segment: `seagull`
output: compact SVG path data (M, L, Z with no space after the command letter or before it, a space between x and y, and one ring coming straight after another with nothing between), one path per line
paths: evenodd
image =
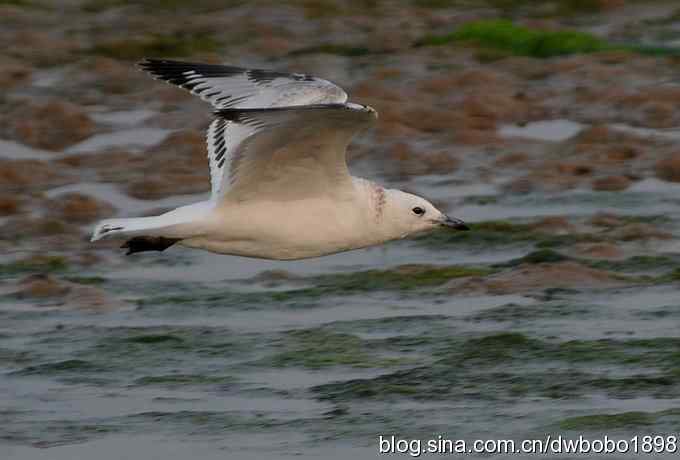
M154 77L189 91L214 106L214 118L207 131L207 146L212 194L208 200L175 209L158 216L104 220L96 225L91 241L114 237L126 238L127 254L148 251L162 251L175 244L222 254L279 260L293 260L317 257L380 244L442 227L469 230L462 220L448 216L424 198L395 189L388 189L368 180L351 176L346 163L346 150L353 136L376 122L377 112L370 106L349 102L345 90L327 80L304 74L157 59L145 59L137 65Z

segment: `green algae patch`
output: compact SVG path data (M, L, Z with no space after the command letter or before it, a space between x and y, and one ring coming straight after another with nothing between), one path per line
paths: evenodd
M617 378L602 377L593 379L587 382L588 386L596 390L603 390L613 397L618 398L630 398L642 394L649 397L660 398L677 397L678 393L677 380L676 376L665 374L654 374L652 375L634 375L629 377Z
M415 239L416 243L433 248L440 248L444 246L459 244L469 246L478 246L483 247L504 245L533 244L538 248L552 248L566 246L581 242L593 242L602 241L604 238L595 234L585 233L562 234L558 235L542 231L530 223L517 223L504 220L494 220L467 224L471 231L463 232L452 232L444 229L421 236Z
M550 249L539 249L541 250L534 251L525 256L496 265L500 267L513 267L524 264L556 263L567 261L572 259L557 252Z
M506 332L486 336L467 340L461 347L462 354L452 356L454 361L473 361L480 364L488 364L492 365L512 359L517 356L531 354L542 351L546 348L544 343L538 340L530 338L523 334Z
M532 225L525 223L517 223L501 220L494 220L492 221L487 221L469 224L470 229L471 231L480 232L499 233L515 235L521 235L533 232ZM466 235L464 233L460 235Z
M54 375L76 373L87 373L100 372L104 370L104 368L89 361L78 359L70 359L61 361L46 363L33 366L29 366L25 368L12 373L16 375Z
M559 423L559 428L567 430L605 430L623 428L628 428L643 427L654 424L656 419L655 415L651 413L635 411L616 414L603 414L573 417L564 420Z
M143 344L173 343L182 343L185 341L181 338L173 335L167 334L153 334L149 335L146 335L129 338L125 340L132 343Z
M391 270L373 270L318 278L320 287L327 286L343 291L397 290L409 290L428 287L440 286L452 279L474 276L487 276L495 271L487 268L456 266L404 265L403 265Z
M505 332L469 339L460 345L456 345L452 348L459 348L458 353L453 353L450 348L446 351L446 355L441 362L453 365L469 366L473 367L482 366L494 366L512 361L520 357L525 359L531 356L541 356L545 354L548 344L536 339L530 338L520 333Z
M649 310L639 311L635 313L635 316L644 320L656 320L664 318L671 319L680 318L680 305L672 305L670 306L662 306L662 307Z
M61 272L66 270L70 267L68 261L65 257L59 256L36 256L0 265L0 276L6 275L7 276L28 273L46 273Z
M251 309L258 308L274 303L289 302L296 302L308 300L314 300L326 293L324 291L311 287L283 290L272 290L252 292L245 292L232 289L217 289L208 291L197 289L185 289L180 293L164 294L137 299L136 304L143 308L149 306L166 305L179 305L184 306L195 305L203 307L236 309L241 308Z
M442 314L423 314L419 315L406 315L337 321L333 322L334 331L354 333L362 333L369 334L382 332L392 334L396 332L414 332L415 327L428 333L438 333L445 334L450 332L452 325L449 323L453 320L450 316ZM384 340L411 340L416 339L420 341L429 341L434 340L428 336L419 335L416 337L399 335L390 337Z
M90 285L100 285L106 283L107 279L103 277L97 276L65 276L64 279L71 282L79 284Z
M233 383L235 378L227 376L219 376L195 374L163 374L165 375L146 376L139 378L134 381L134 385L143 386L165 386L169 387L182 386L216 385Z
M317 369L335 366L370 367L382 367L395 364L399 360L377 358L371 352L371 348L367 342L352 334L339 333L331 332L323 329L294 330L286 334L285 350L265 360L268 364L278 367L298 366L313 369Z
M187 433L224 437L225 432L248 433L258 432L282 426L281 418L271 418L267 416L271 411L259 410L247 415L242 415L243 411L221 410L219 406L215 411L191 410L170 410L166 411L156 410L145 411L123 416L119 420L127 426L139 427L139 425L153 427L159 426L168 427Z
M553 303L530 305L524 305L512 303L485 310L467 317L466 320L477 322L483 321L510 322L535 321L539 319L553 319L567 317L583 317L591 312L591 308L587 306L561 303L557 304Z
M429 392L430 387L437 385L434 368L418 367L413 369L401 370L373 378L348 380L319 385L312 387L312 391L316 394L318 399L327 401L340 402L361 399L391 399L398 397L419 398ZM446 393L441 391L436 399L441 399L445 397ZM449 384L453 384L458 380L454 378Z
M667 273L656 278L655 281L659 283L669 283L676 282L680 281L680 268L677 268Z
M313 388L317 393L321 393L320 400L338 401L371 398L387 399L400 396L413 397L423 392L417 383L412 384L402 383L390 383L384 379L358 380L332 384L320 385Z
M155 34L145 38L133 39L121 39L98 44L90 49L89 53L124 60L135 60L147 57L167 56L178 57L189 56L200 53L215 52L219 50L220 46L219 42L208 33L181 33L170 35Z
M567 430L598 430L598 431L615 429L642 428L652 425L657 425L661 424L671 427L676 426L680 419L680 409L674 408L656 412L652 412L634 411L611 414L597 414L567 418L558 423L559 428Z
M438 46L455 44L476 46L479 52L478 57L480 61L492 61L511 56L526 56L536 58L547 58L577 54L584 54L611 51L622 51L653 56L680 56L680 49L672 47L634 44L614 44L588 33L572 30L550 30L534 29L516 24L507 19L473 21L463 25L451 33L439 35L427 35L415 42L414 46ZM564 5L563 11L574 9Z
M622 364L626 363L630 364L637 361L630 353L630 348L619 342L604 339L602 340L576 340L560 343L555 350L554 357L558 359L570 362L577 362L596 361L604 363L617 363Z
M575 398L594 393L605 393L614 398L648 397L671 398L680 396L680 385L676 376L680 358L675 339L655 340L603 340L558 342L530 337L524 334L507 332L491 334L465 339L455 338L441 339L431 354L436 359L431 365L399 370L372 378L325 384L312 388L321 400L344 401L358 398L385 399L404 397L419 399L450 400L474 398L484 400L502 400L529 397L545 397L553 399ZM599 365L605 365L607 369L623 369L640 368L639 374L616 377L610 372L597 371Z
M405 398L429 401L452 400L483 400L496 401L506 399L520 398L530 395L561 398L579 395L579 384L575 372L563 373L552 371L548 375L523 369L517 372L496 372L487 367L480 369L477 365L463 366L457 364L438 362L433 365L401 370L371 378L329 383L313 387L312 391L317 394L318 399L339 402L360 399L388 400L396 398Z
M558 344L552 352L552 357L568 362L576 363L589 361L628 366L634 365L644 368L655 368L667 371L672 371L680 365L680 352L676 351L680 348L680 339L674 338L657 338L653 339L641 339L619 340L606 339L590 340L572 340Z
M612 49L605 41L587 33L569 30L558 30L554 31L533 29L515 24L507 20L482 20L468 23L462 26L452 33L443 35L429 35L418 41L417 46L437 46L455 43L470 43L483 47L506 52L510 55L525 56L540 58L582 53L590 53Z
M194 364L202 359L223 359L234 354L248 355L253 351L258 340L258 336L239 335L228 329L203 327L174 327L168 330L153 327L144 334L142 330L124 328L98 332L95 337L96 343L90 347L79 352L77 357L103 363L109 366L127 371L135 371L132 377L154 376L154 370L163 363L163 371L157 373L165 375L172 372L166 366L171 366L179 371L183 367L175 367L188 363ZM129 366L132 359L136 365Z
M680 258L667 256L654 255L652 256L635 256L622 260L612 260L592 261L589 265L594 268L625 272L629 272L655 270L673 268L677 270L680 268Z
M100 438L106 435L128 433L133 434L137 429L130 424L123 424L114 418L112 421L105 421L105 419L92 417L85 422L81 420L77 420L60 418L52 418L45 420L37 421L31 424L31 431L22 434L22 441L30 441L34 447L43 449L53 447L82 443Z
M496 269L484 267L421 265L412 264L398 266L388 270L371 270L296 278L290 284L301 285L284 290L272 290L253 292L241 292L230 290L215 291L208 294L199 292L190 295L182 294L163 295L140 299L135 302L141 307L167 304L213 306L218 307L228 306L232 308L245 307L252 309L254 305L261 305L288 303L304 306L330 295L354 295L367 292L384 291L399 291L404 292L440 286L455 278L484 276L494 273Z
M650 56L663 57L669 56L674 57L680 56L680 49L676 47L663 46L659 45L631 45L627 48L631 51Z

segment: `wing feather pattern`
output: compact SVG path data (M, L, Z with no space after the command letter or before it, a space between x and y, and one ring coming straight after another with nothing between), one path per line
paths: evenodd
M216 193L227 200L241 200L257 198L274 200L343 192L343 188L352 186L345 156L347 146L357 132L370 125L376 117L375 111L369 107L352 104L327 104L298 107L288 107L264 109L220 110L214 123L214 137L219 137L219 126L229 127L222 130L225 136L234 136L229 140L224 140L228 146L226 155L218 160L219 142L214 139L215 165L221 171L215 174L214 187L219 176Z
M257 197L275 199L340 190L351 182L345 159L346 148L353 135L376 118L376 112L369 107L348 103L346 91L326 80L308 75L220 65L201 64L159 59L146 59L138 65L156 78L178 86L212 104L216 109L216 115L207 132L207 138L212 196L212 200L240 200Z
M327 80L303 74L278 72L260 69L248 69L226 65L200 64L160 59L145 59L138 66L156 78L178 86L208 102L218 109L231 108L258 108L347 102L347 94L340 88Z

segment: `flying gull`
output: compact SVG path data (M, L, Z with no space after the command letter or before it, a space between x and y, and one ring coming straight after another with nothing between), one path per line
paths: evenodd
M420 233L442 226L460 230L468 230L462 220L449 217L423 198L395 189L386 189L371 181L351 176L346 163L346 149L354 135L376 121L378 115L372 107L349 102L346 92L329 81L304 74L154 59L146 59L138 65L154 77L185 89L213 105L215 116L207 132L211 195L209 200L177 208L158 216L104 220L96 226L91 241L112 237L124 237L128 254L150 250L161 251L175 244L225 254L268 259L291 260L316 257L374 245Z

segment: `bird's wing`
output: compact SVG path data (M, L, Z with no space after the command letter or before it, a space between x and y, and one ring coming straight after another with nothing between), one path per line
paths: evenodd
M254 199L283 200L324 195L339 195L351 189L351 180L345 159L346 149L353 135L376 119L376 112L370 107L350 103L346 104L324 104L296 107L286 107L263 109L224 109L216 112L217 117L212 123L208 131L208 141L214 199L224 201L238 201Z
M326 80L303 74L278 72L259 69L248 69L230 66L192 63L160 59L147 59L139 63L140 67L156 78L181 87L209 102L219 110L257 109L279 107L291 107L326 104L344 104L349 96L341 88ZM234 176L230 164L241 143L254 134L255 128L252 124L240 123L232 119L237 112L229 112L229 116L220 116L213 121L208 130L207 136L212 194L213 199L219 198L231 184L229 177ZM265 118L274 119L274 115L261 115ZM283 120L284 114L277 115ZM257 116L253 111L250 116Z
M341 88L326 80L303 74L287 73L258 69L248 69L230 66L192 63L160 59L145 59L138 66L156 78L181 87L200 97L218 109L264 108L302 105L343 103L347 101L348 96Z

